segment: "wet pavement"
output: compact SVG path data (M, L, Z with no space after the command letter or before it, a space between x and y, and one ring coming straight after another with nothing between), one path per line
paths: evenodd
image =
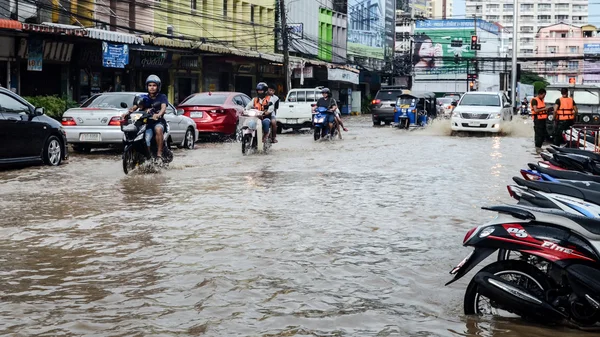
M480 210L480 206L512 201L504 188L526 163L534 161L532 130L521 121L504 137L450 137L447 126L436 124L429 129L411 132L371 126L369 117L352 117L345 122L350 130L342 141L315 143L310 133L281 135L271 154L242 157L240 143L201 143L192 151L177 150L171 168L159 174L123 175L119 154L107 152L71 156L69 163L58 168L36 167L0 172L0 335L29 336L535 336L579 336L581 332L566 329L546 328L515 320L464 317L461 299L473 272L454 285L443 287L450 278L448 271L470 251L460 245L466 231L496 215Z

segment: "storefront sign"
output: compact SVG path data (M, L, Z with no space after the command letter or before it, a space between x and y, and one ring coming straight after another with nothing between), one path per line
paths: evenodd
M184 69L198 69L199 67L198 57L186 57L182 56L179 61L179 68Z
M252 66L254 65L240 65L238 69L238 73L251 73L254 67Z
M351 83L355 84L359 84L359 74L347 70L341 69L330 68L329 70L328 68L328 80L331 81L338 81Z
M293 70L293 78L300 78L301 72L300 74L301 69L302 69L304 79L305 78L313 78L313 67L304 67L304 68L297 68Z
M160 52L148 51L138 52L135 63L135 67L150 68L169 68L172 64L172 52Z
M43 49L43 40L41 39L32 38L28 40L28 56L27 71L42 71Z
M124 68L129 62L129 52L128 45L124 44L113 44L105 42L102 42L103 67L112 68Z

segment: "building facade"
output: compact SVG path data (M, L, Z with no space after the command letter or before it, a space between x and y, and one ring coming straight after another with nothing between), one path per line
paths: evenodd
M520 3L518 10L518 47L517 54L520 56L535 56L535 36L541 27L561 23L580 25L588 23L588 0L547 0L547 1L527 3ZM466 0L466 17L478 16L476 17L492 22L499 22L508 32L512 33L513 25L513 20L514 0ZM509 40L509 52L512 52L512 36Z
M453 0L431 0L432 16L433 19L449 19L453 17Z

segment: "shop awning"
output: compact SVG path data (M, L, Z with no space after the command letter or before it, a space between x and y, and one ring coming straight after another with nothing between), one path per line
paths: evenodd
M94 39L125 44L143 44L145 40L141 37L133 34L118 32L110 31L102 29L92 28L87 28L86 30L88 33L88 37Z
M71 43L62 42L58 41L44 41L43 50L43 59L47 61L54 61L58 62L67 63L71 61L72 54L74 45ZM22 38L20 42L18 53L19 57L26 59L28 58L28 46L27 39Z
M57 24L51 23L35 24L23 23L22 25L24 30L33 32L54 34L63 35L87 36L88 32L83 28L76 26Z
M141 35L142 40L146 44L151 44L156 46L163 47L181 49L193 49L194 44L196 43L195 41L179 39L174 39L163 37L158 37L150 35Z
M21 22L14 20L4 19L0 19L0 29L5 29L22 30L23 28L23 26Z

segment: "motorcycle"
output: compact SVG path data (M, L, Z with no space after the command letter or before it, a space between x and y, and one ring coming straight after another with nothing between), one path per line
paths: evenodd
M149 111L141 111L132 113L128 119L121 120L121 129L124 134L123 138L124 150L122 157L123 167L124 173L127 174L136 168L151 161L155 163L158 161L157 154L158 149L155 138L153 136L149 153L145 138L145 132L147 128L148 121L151 120L153 115L160 110L160 103L157 102ZM167 167L173 159L173 154L165 141L163 144L164 148L162 154L163 162L158 165ZM168 139L170 127L168 123L163 134L163 139ZM137 99L133 104L139 106L142 102Z
M541 157L553 165L563 168L563 169L576 171L590 173L596 175L600 175L600 166L596 160L591 156L586 154L568 153L564 152L548 153L542 152Z
M242 143L242 154L246 155L251 152L256 152L267 153L271 146L270 135L270 128L266 130L267 136L266 135L267 142L263 144L263 137L258 135L263 135L265 131L263 129L262 122L264 113L262 111L255 109L251 109L243 111L242 116L245 117L241 130L242 138L241 145ZM272 105L271 101L268 105Z
M528 106L528 104L524 103L522 103L520 110L520 115L524 116L529 115Z
M590 174L571 170L558 169L554 169L545 165L541 163L536 164L530 163L528 165L531 170L522 170L522 176L525 172L524 178L528 180L537 180L535 175L539 173L544 180L550 180L544 177L550 177L554 179L575 180L586 182L588 181L600 183L600 176Z
M449 273L454 276L446 285L452 284L497 250L521 253L521 259L501 259L486 266L475 275L467 287L464 298L464 312L468 315L473 314L500 313L506 311L524 318L550 324L567 323L582 328L590 327L600 320L600 256L597 249L600 245L600 219L590 218L554 209L544 209L517 205L485 207L483 209L498 212L498 216L488 223L474 228L468 231L463 241L464 246L474 247L473 251L454 268Z
M334 118L333 130L329 130L329 127L326 122L328 109L324 107L317 107L313 115L314 140L317 141L322 138L331 140L338 136L338 127L337 122Z

